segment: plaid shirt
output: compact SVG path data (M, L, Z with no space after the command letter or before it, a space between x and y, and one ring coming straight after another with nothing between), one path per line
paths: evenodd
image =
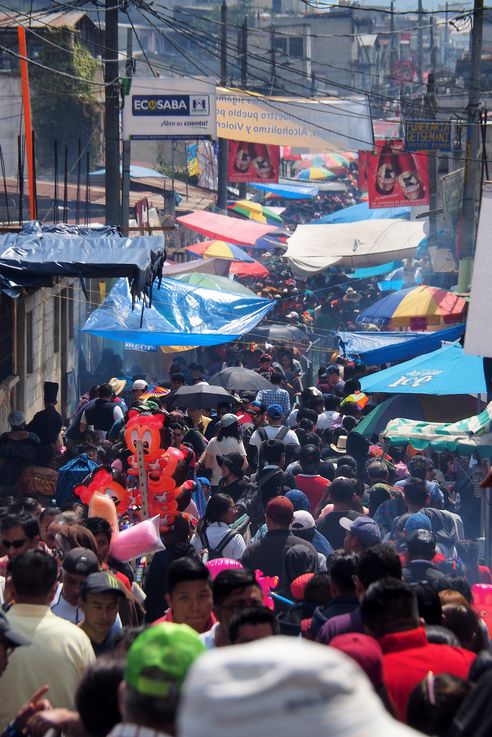
M285 390L281 388L277 388L273 389L267 389L261 390L257 393L256 400L267 407L273 404L278 404L283 408L283 412L286 417L289 415L291 406L289 393Z

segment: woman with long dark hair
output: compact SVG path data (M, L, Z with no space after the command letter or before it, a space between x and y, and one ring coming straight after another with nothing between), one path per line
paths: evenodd
M230 526L236 517L236 507L232 498L227 494L217 493L212 495L208 501L204 517L200 520L197 531L192 538L191 543L199 554L206 548L210 559L220 557L240 560L246 547L245 543L241 535L233 531Z
M233 414L229 413L224 415L217 424L218 432L216 437L211 439L200 460L200 465L206 469L211 470L211 480L212 490L216 489L222 477L221 468L217 460L218 457L234 452L239 453L243 458L243 471L248 467L246 452L240 436L239 423L239 418Z

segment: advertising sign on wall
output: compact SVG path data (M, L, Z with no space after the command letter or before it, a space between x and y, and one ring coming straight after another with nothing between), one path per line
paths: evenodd
M376 153L368 155L364 162L365 170L363 175L367 178L370 208L388 208L404 206L420 206L429 204L429 194L428 163L427 154L420 152L411 153L404 150L404 145L401 140L377 141L376 148Z
M279 146L244 142L240 141L229 141L228 176L228 181L239 183L256 182L277 183L279 177L280 151Z

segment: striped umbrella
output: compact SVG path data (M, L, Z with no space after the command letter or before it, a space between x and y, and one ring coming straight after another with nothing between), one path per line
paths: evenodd
M257 295L238 281L225 277L209 274L197 272L190 272L174 277L174 279L182 283L202 288L215 290L221 292L237 294L241 294L248 297L252 297L256 298Z
M432 286L417 286L398 291L383 298L367 308L358 316L357 323L371 323L379 326L402 327L409 327L413 330L424 330L430 325L436 325L457 323L463 321L467 308L467 301L451 292Z
M170 390L164 387L157 385L150 385L147 391L140 396L140 400L145 401L152 398L157 398L165 396L169 394Z
M271 209L256 202L252 202L247 200L237 200L234 204L229 206L230 211L260 223L275 225L283 225L283 221L281 217Z
M234 261L240 261L246 263L253 263L254 261L246 252L236 245L219 240L208 240L184 247L190 252L203 258L219 258Z
M337 177L333 172L326 168L320 167L310 167L310 168L302 170L297 177L298 180L309 181L322 181L330 179L334 179Z

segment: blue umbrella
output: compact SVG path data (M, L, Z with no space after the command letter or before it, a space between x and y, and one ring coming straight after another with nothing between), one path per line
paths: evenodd
M366 377L361 380L362 391L366 393L377 393L429 394L438 395L469 394L479 394L487 392L483 366L483 359L477 356L466 354L459 344L452 343L443 345L440 349Z

